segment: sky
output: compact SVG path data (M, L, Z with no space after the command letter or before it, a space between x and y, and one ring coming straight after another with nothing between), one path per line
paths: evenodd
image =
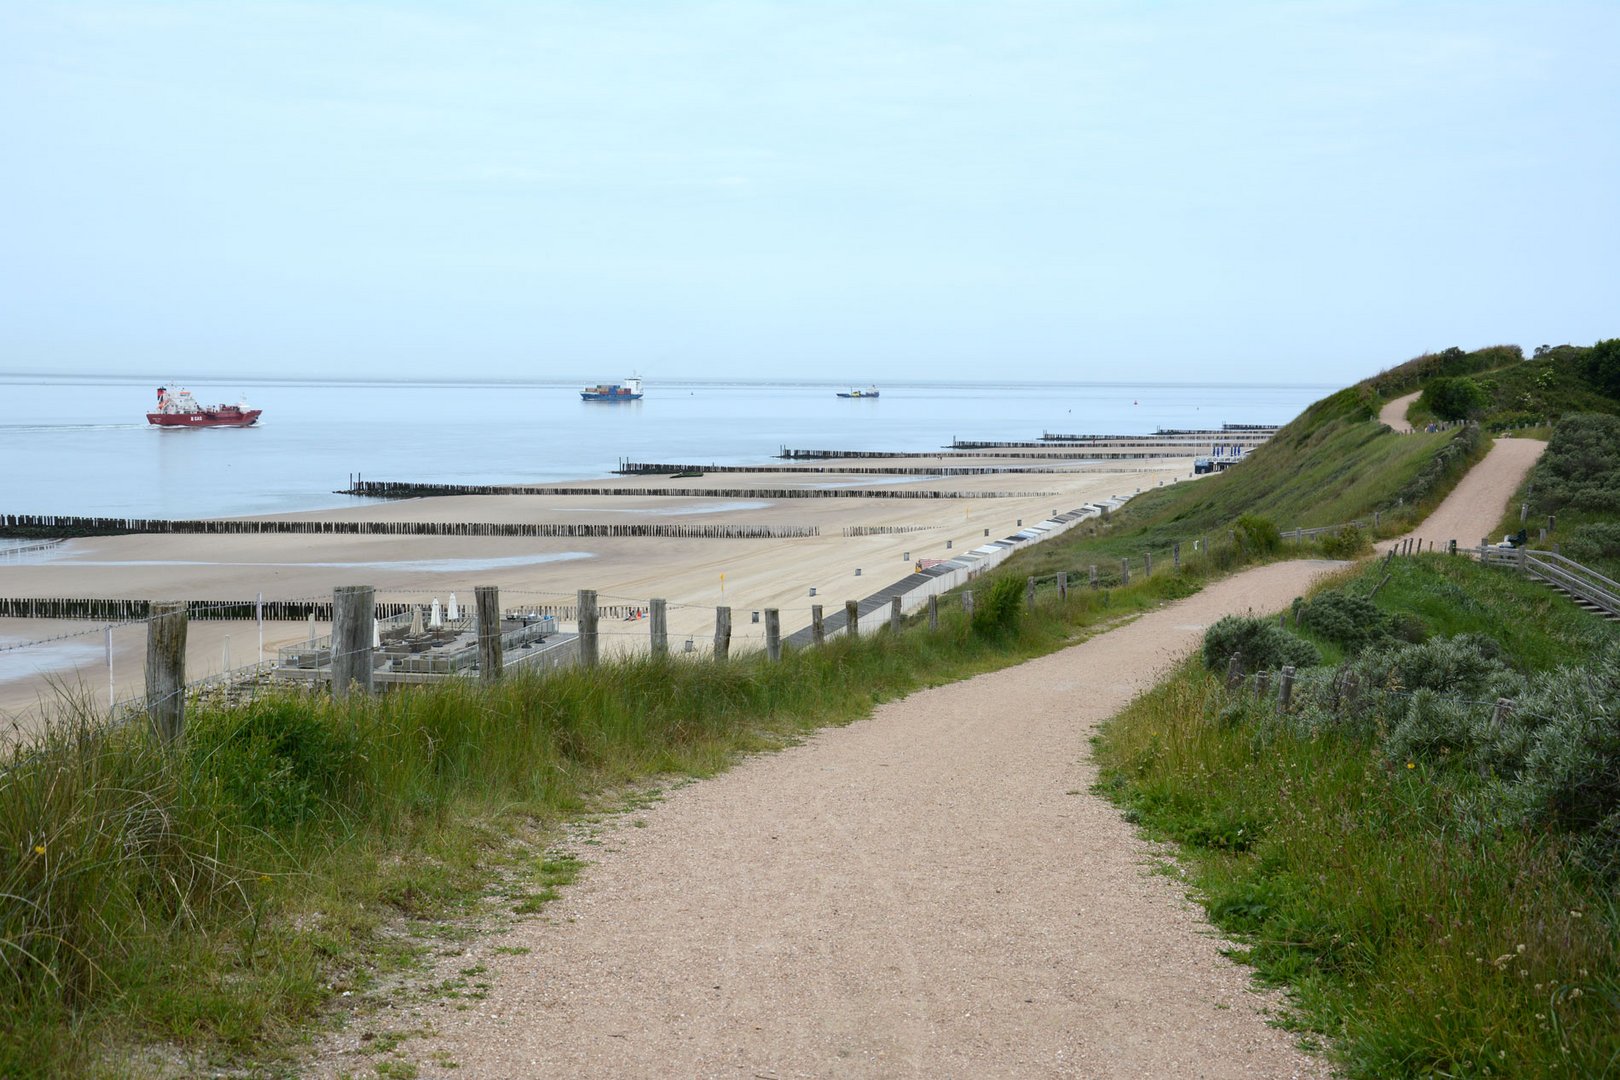
M1620 3L988 0L739 0L103 2L0 0L0 373L557 378L676 377L1283 382L1345 384L1422 352L1457 345L1590 343L1620 331Z

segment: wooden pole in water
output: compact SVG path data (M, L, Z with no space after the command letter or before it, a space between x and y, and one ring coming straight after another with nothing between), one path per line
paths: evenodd
M728 659L731 634L731 608L727 606L717 606L714 639L714 656L716 660L723 661Z
M655 658L668 657L667 604L665 598L652 598L649 603L649 610L651 645L651 653Z
M498 586L475 586L475 597L478 625L478 649L481 680L486 683L492 683L500 679L503 672L503 658L501 638L501 618L498 596Z
M597 595L596 590L586 589L579 589L576 596L579 650L579 658L581 666L591 669L598 665L599 658L599 645Z
M339 586L333 590L333 618L331 644L332 694L337 701L346 698L352 690L368 695L372 692L372 640L375 620L374 611L374 589L370 586Z
M764 621L767 659L774 662L781 660L782 652L780 625L780 614L778 608L765 608L764 613Z
M185 650L187 633L187 609L183 601L162 601L151 604L148 631L145 676L148 715L154 732L163 743L172 745L182 736L184 721Z
M847 633L851 638L859 636L859 605L857 601L845 601L845 608Z

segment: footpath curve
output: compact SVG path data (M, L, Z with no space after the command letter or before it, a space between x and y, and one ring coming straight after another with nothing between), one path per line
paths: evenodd
M1408 407L1421 395L1421 390L1389 401L1382 408L1379 415L1379 421L1399 433L1410 433L1415 430L1407 418Z
M1444 501L1421 523L1400 539L1379 543L1379 550L1383 552L1409 538L1414 538L1438 551L1445 551L1449 540L1456 539L1459 548L1476 547L1483 537L1496 542L1501 537L1491 535L1498 525L1505 508L1547 446L1546 442L1532 439L1498 437L1486 455L1460 481Z
M1263 1019L1266 1004L1176 883L1152 870L1157 854L1091 787L1096 775L1085 745L1095 726L1161 678L1224 613L1278 610L1338 563L1305 560L1251 569L1089 641L1043 658L879 706L870 717L776 754L755 755L721 776L679 789L582 853L592 864L541 917L477 944L453 966L486 965L487 999L404 1007L371 1023L429 1032L405 1045L425 1076L483 1077L1117 1077L1121 1076L1324 1077L1328 1070ZM332 1074L359 1062L358 1029L347 1046L332 1046L319 1066Z

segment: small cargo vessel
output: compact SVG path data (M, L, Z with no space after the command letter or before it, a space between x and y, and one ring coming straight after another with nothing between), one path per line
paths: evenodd
M245 427L253 425L261 415L262 410L248 408L245 402L204 407L198 404L189 390L178 388L171 390L160 386L157 390L157 406L155 411L146 414L149 424L165 427Z
M581 390L581 398L586 401L611 401L616 402L641 400L642 396L642 380L638 377L632 377L621 383L600 384Z
M880 395L879 390L874 386L870 386L866 389L852 388L846 392L841 391L836 394L840 398L878 398Z

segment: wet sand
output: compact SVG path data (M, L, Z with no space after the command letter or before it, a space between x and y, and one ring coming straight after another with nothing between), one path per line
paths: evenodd
M592 487L738 489L857 487L971 493L1010 493L1015 497L917 499L515 495L434 497L365 504L346 509L272 516L279 519L463 522L716 524L815 526L819 537L750 540L242 535L139 535L72 540L18 561L0 562L0 596L218 600L329 599L334 586L360 584L376 586L379 600L472 602L475 585L499 586L503 608L573 602L578 588L596 589L602 605L644 606L654 596L668 600L671 648L705 650L712 640L715 606L733 607L733 650L763 647L763 626L752 622L752 612L779 607L784 635L809 623L812 603L836 610L909 574L916 560L946 558L1050 516L1099 500L1188 479L1191 457L1096 463L1054 453L1051 464L1065 471L926 478L790 471L778 473L712 473L700 478L628 477L579 481ZM0 652L0 716L26 730L37 723L42 698L55 697L54 683L80 687L104 704L108 694L105 624L79 620L2 619L0 646L80 633L67 641ZM232 667L258 659L258 629L253 623L192 620L189 633L188 679L220 671L227 634ZM141 692L145 627L133 624L113 630L112 681L119 699ZM648 624L603 620L605 654L645 649ZM305 624L268 624L265 651L307 639ZM901 527L915 532L845 538L850 527ZM995 465L996 459L939 460L935 464ZM1000 464L1022 468L1041 462L1011 458ZM881 468L882 461L861 461L840 464ZM931 464L930 459L905 459L905 467Z

